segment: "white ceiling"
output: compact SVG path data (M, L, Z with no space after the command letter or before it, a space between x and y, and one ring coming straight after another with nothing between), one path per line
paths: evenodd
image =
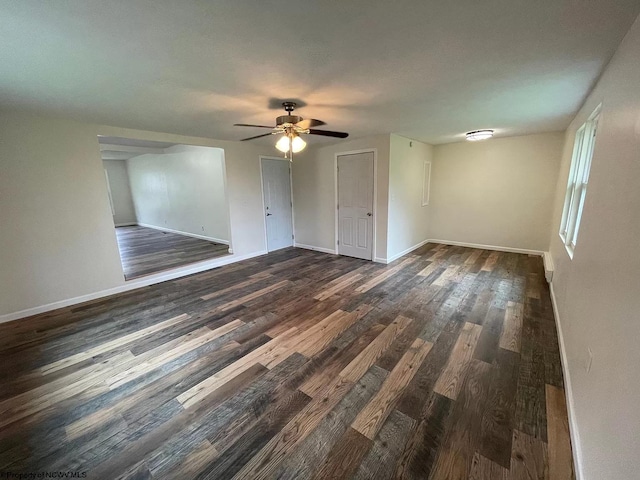
M407 1L347 0L343 1L225 0L130 0L122 3L99 0L54 1L30 0L0 0L0 106L45 110L103 124L232 140L263 133L259 130L232 127L233 123L271 123L281 112L268 108L273 99L302 99L307 105L296 113L326 121L325 129L348 131L354 137L391 132L432 143L456 141L468 130L494 127L502 136L564 129L639 12L639 0L421 0Z

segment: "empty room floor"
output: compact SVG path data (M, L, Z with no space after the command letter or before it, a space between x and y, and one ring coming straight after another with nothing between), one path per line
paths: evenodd
M0 470L18 472L65 471L86 472L87 478L185 479L334 478L381 479L572 479L571 451L556 330L540 257L429 244L389 265L298 249L289 249L146 288L0 325L1 374L0 407Z
M221 244L206 240L139 226L116 227L116 235L122 264L126 280L128 280L201 261L207 260L228 254L228 245Z

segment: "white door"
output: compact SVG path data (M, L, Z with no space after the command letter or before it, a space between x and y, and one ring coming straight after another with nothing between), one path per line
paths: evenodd
M338 156L338 254L370 260L373 258L373 197L374 175L374 157L373 152L365 152Z
M292 208L291 197L290 168L290 162L285 160L262 158L261 162L267 238L267 248L269 252L294 245L293 244Z

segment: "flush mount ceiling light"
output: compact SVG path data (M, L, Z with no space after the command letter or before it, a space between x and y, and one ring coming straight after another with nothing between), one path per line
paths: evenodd
M493 136L494 132L493 130L476 130L478 131L473 131L466 133L466 139L469 141L476 141L485 140L490 138Z

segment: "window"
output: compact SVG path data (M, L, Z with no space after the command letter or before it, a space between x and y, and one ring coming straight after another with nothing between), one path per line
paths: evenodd
M589 118L587 122L578 129L575 140L563 212L561 225L559 234L565 245L571 259L575 250L586 194L599 116L600 108L599 105Z

